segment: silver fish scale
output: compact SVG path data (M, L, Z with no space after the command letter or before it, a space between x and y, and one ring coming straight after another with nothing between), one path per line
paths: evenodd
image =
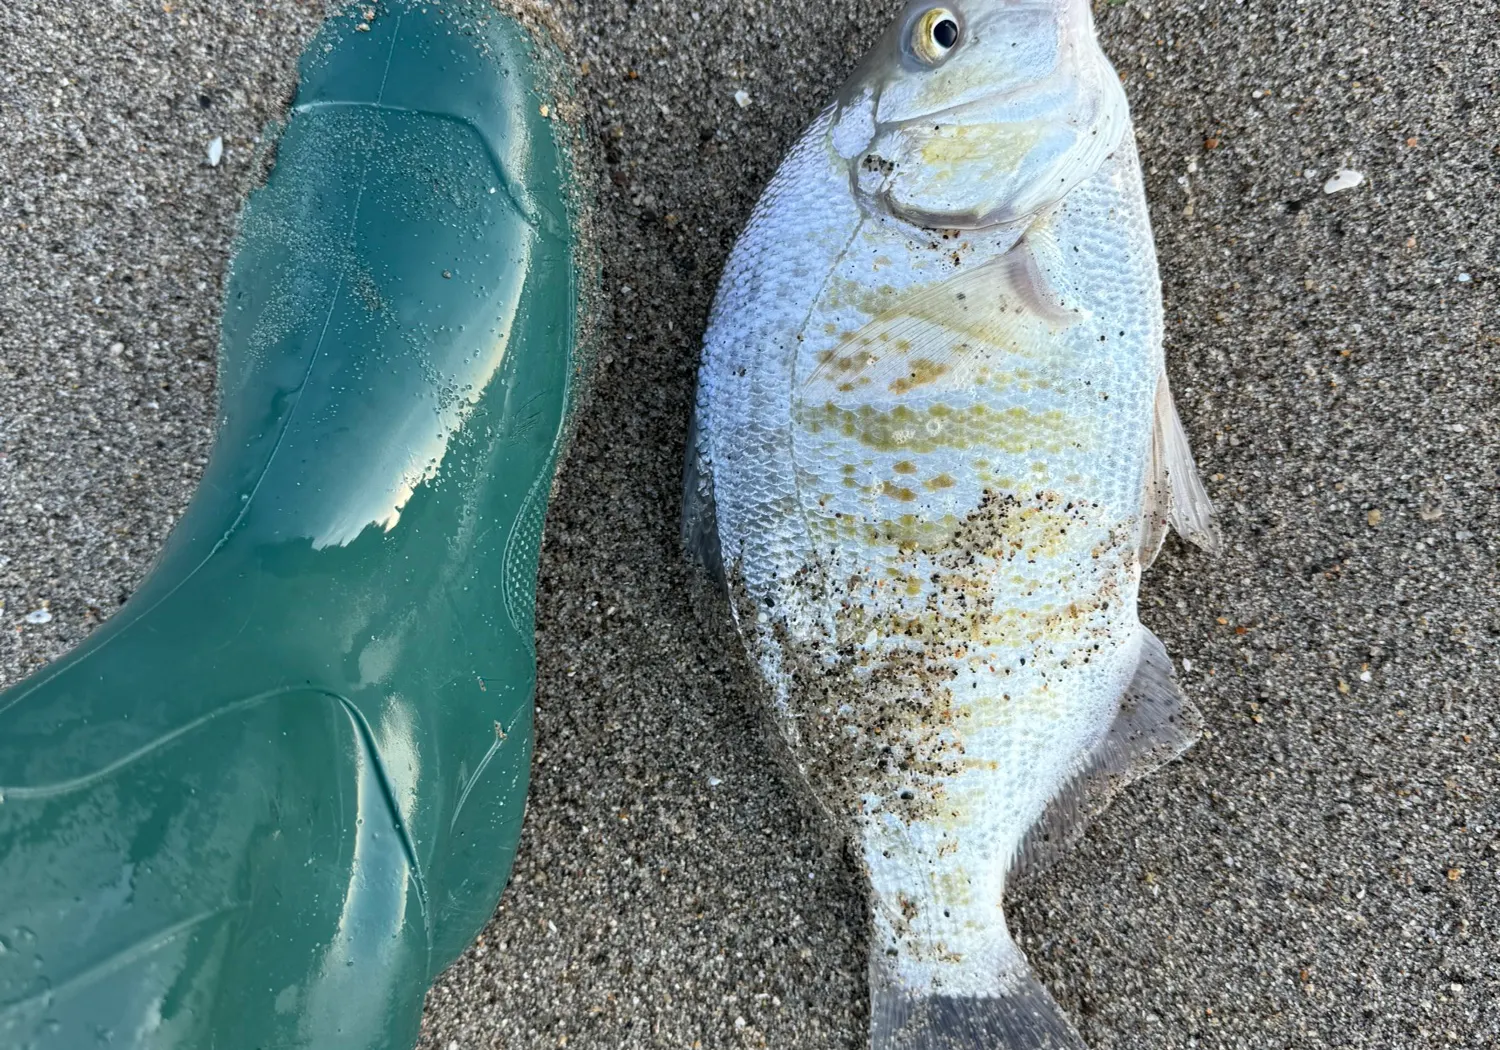
M805 540L787 534L798 526L790 429L792 361L798 346L797 335L811 308L823 276L819 268L842 251L848 228L858 222L858 210L849 198L847 178L809 160L820 152L832 110L822 113L773 178L732 253L719 288L705 340L705 357L698 388L697 409L702 435L733 435L712 452L714 484L721 485L735 510L732 532L720 533L725 563L755 567L742 576L757 601L764 601L775 581L789 579L804 561ZM843 209L842 221L828 221L831 212ZM800 231L792 244L783 239L793 230ZM718 500L722 522L725 504Z

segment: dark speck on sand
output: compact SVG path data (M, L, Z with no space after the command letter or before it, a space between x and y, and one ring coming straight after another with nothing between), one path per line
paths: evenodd
M1095 1048L1500 1047L1500 539L1500 9L1493 0L1129 1L1096 4L1100 34L1130 93L1161 257L1170 377L1228 540L1216 559L1171 541L1143 586L1143 616L1176 656L1210 731L1185 759L1126 793L1061 864L1011 895L1012 924L1043 978ZM609 304L598 378L550 514L541 569L537 757L516 875L489 929L431 991L422 1045L433 1050L687 1048L855 1050L864 1038L863 906L846 862L787 789L746 705L753 699L745 663L696 609L677 543L679 465L700 337L725 254L779 158L895 12L892 0L567 0L559 9L580 64L586 136L606 168L598 219ZM128 596L195 488L212 435L218 308L235 215L255 176L255 135L287 104L297 55L323 11L311 0L66 3L20 0L0 6L0 677L11 683L80 641ZM1341 167L1364 173L1361 186L1328 195L1323 185Z

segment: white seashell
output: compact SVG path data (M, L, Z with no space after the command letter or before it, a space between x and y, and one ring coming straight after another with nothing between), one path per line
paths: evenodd
M1324 183L1323 190L1327 195L1351 189L1359 186L1365 181L1365 177L1361 172L1345 168L1340 168Z

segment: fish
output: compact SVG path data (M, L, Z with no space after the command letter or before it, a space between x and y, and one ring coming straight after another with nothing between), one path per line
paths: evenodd
M1177 685L1171 659L1137 614L1140 581L1171 529L1210 552L1220 533L1167 382L1160 280L1128 101L1082 0L919 0L906 5L776 169L727 259L705 334L683 481L683 541L723 586L784 755L856 859L869 894L869 1046L875 1050L1083 1047L1080 1037L1009 934L1002 905L1006 887L1061 853L1124 785L1182 754L1201 732L1202 716Z

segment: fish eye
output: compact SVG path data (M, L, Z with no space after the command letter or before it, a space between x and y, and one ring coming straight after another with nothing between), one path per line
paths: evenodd
M960 21L956 13L946 7L935 7L927 10L914 20L909 31L908 48L911 54L924 64L934 65L942 61L958 43L961 36Z

